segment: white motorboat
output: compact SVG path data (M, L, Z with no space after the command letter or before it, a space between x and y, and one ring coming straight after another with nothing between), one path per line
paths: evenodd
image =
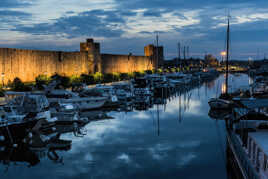
M57 118L52 118L50 112L48 108L49 104L47 98L43 95L38 95L27 93L21 93L19 96L16 92L9 92L8 95L12 95L13 93L16 97L0 108L0 129L1 127L0 133L7 138L9 138L13 143L12 139L17 140L27 135L26 129L32 129L36 124L39 120L43 119L49 122L57 120Z
M116 94L115 95L115 90L113 86L107 85L105 85L97 84L95 88L102 91L102 96L106 97L108 98L108 102L112 104L114 103L117 104L118 102L118 98Z
M104 103L103 107L111 107L119 105L118 99L116 95L115 96L114 91L112 87L103 85L97 85L96 87L92 88L84 87L82 91L79 93L80 97L104 97L106 98L106 102Z
M61 90L53 89L55 90L47 91L46 95L48 99L49 102L58 102L64 104L74 104L80 110L89 110L99 108L101 108L107 100L107 97L81 97L76 93L69 91L65 90Z
M83 124L88 122L88 119L80 116L77 110L76 106L70 104L54 103L50 103L50 108L51 116L56 117L57 117L58 120L54 122L57 124L71 124L75 122L79 123L83 123Z
M126 83L115 83L117 84L113 84L114 90L117 97L119 101L131 101L133 97L133 89L131 85L132 84Z

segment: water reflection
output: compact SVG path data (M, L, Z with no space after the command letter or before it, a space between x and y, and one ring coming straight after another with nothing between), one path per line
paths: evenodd
M22 142L15 147L2 144L0 148L0 159L2 162L0 169L3 173L1 178L17 178L19 173L21 178L116 178L198 178L227 178L229 170L227 149L224 128L224 121L212 120L208 117L208 99L215 96L217 92L217 84L221 84L224 80L223 75L212 82L201 84L196 84L171 94L166 98L158 98L146 100L137 99L133 105L123 107L118 110L107 110L105 121L100 115L98 120L92 121L87 125L76 128L75 126L58 128L57 134L43 143L42 136L36 135L33 141ZM248 77L243 75L235 78L239 78L240 83L248 82ZM96 112L96 120L100 112Z

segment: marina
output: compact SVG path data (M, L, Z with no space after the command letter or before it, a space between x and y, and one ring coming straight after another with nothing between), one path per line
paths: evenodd
M100 0L96 1L82 0L48 1L34 0L2 0L0 12L0 141L0 179L155 179L268 179L268 80L267 35L268 1L189 1L175 0L157 1L153 0L141 1Z
M2 156L0 168L6 178L16 178L14 171L20 172L22 178L34 177L45 178L77 177L84 178L119 178L123 177L132 178L165 177L169 178L187 176L192 179L197 176L190 171L194 170L201 176L211 178L215 177L226 178L231 171L227 166L227 140L224 121L216 121L208 117L209 106L208 101L217 94L220 85L224 83L224 75L191 82L187 88L179 88L171 93L171 89L166 91L165 98L161 96L145 95L148 100L141 100L137 97L137 103L132 99L133 104L127 107L95 109L81 113L81 118L90 117L82 123L77 123L73 118L72 123L54 123L58 120L43 125L38 124L32 129L25 132L25 137L11 144L9 139L1 137L1 146ZM244 74L232 76L232 83L238 87L246 85L249 77ZM214 167L213 172L208 168ZM134 97L142 94L137 93ZM143 91L140 87L138 91Z

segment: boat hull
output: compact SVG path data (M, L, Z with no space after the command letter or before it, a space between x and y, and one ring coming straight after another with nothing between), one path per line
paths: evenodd
M215 109L228 109L232 107L232 103L229 101L221 99L215 98L213 98L208 102L210 106L210 108Z

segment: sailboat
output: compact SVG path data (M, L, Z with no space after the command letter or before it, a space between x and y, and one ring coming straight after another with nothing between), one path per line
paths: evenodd
M228 75L229 71L228 67L229 63L229 47L230 29L230 24L229 22L230 20L228 15L227 32L227 44L226 61L226 68L225 73L226 71L225 80L225 92L218 98L211 98L208 103L212 109L228 109L232 107L233 105L233 101L229 100L228 89Z

